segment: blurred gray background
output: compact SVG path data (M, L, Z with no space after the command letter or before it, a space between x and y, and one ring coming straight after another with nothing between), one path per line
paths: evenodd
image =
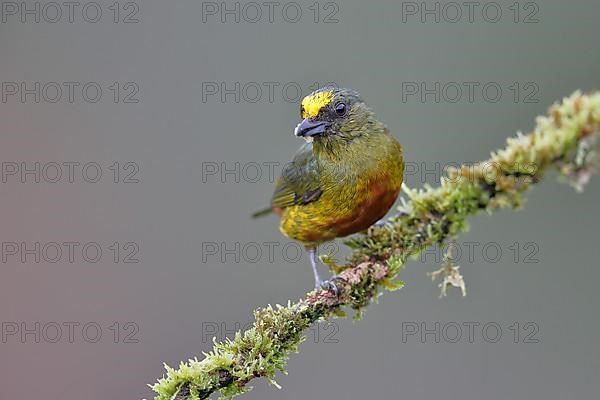
M588 1L482 2L471 11L463 3L405 2L281 2L274 4L194 1L100 2L70 7L39 2L3 2L0 29L0 79L3 83L0 110L2 180L0 184L2 260L0 286L0 399L140 399L154 396L147 385L163 374L162 362L172 365L211 349L211 337L231 336L235 326L246 326L255 307L298 299L313 283L306 256L279 233L275 217L251 221L249 214L267 204L273 188L271 170L277 174L301 143L291 133L299 118L299 98L327 81L359 90L405 148L409 187L438 182L443 165L481 160L518 130L529 131L550 104L577 89L597 90L600 56L598 48L600 4ZM370 306L359 323L349 319L316 325L289 364L289 376L280 376L281 391L258 379L248 399L387 398L424 399L593 399L600 390L598 230L600 181L596 176L582 195L557 182L554 172L532 191L524 210L472 218L471 230L459 239L462 255L458 262L467 282L468 296L463 299L455 288L444 300L426 273L440 268L435 252L410 262L401 276L407 286ZM434 91L421 97L421 85ZM336 257L344 259L341 243ZM475 88L470 99L467 84Z

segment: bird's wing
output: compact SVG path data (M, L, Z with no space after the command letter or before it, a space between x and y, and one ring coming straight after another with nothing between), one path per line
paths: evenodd
M291 162L284 167L281 175L277 182L276 187L271 202L272 208L285 208L294 205L310 203L319 199L323 189L320 186L318 164L313 154L312 147L312 143L305 143L298 151Z

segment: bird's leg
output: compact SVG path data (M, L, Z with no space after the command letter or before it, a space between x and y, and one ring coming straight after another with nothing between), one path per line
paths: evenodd
M324 280L324 281L320 279L317 267L317 247L307 247L308 252L310 261L313 271L315 282L315 290L325 289L334 292L339 297L339 290L335 284L336 276L334 276L328 280Z
M307 249L310 261L314 276L315 282L315 288L320 290L321 286L321 282L318 271L317 266L317 252L316 254L317 248L315 247L307 247Z

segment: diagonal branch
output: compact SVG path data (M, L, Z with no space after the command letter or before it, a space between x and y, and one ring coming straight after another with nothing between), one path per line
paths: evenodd
M383 289L396 290L403 284L395 279L409 256L413 256L430 246L456 236L467 228L466 218L484 210L488 212L503 208L519 208L524 200L523 195L531 185L539 182L550 167L556 167L564 178L580 190L592 174L600 170L600 93L584 94L577 92L550 108L548 117L537 117L535 130L527 135L518 134L508 140L505 148L491 155L487 161L450 170L438 188L425 187L421 190L404 189L408 198L399 209L400 213L383 224L371 227L367 233L345 241L354 250L348 265L338 266L326 257L322 258L339 276L337 283L340 292L338 297L328 291L313 291L295 303L288 302L287 306L265 307L254 312L255 321L252 327L244 332L237 332L234 339L223 342L214 341L214 348L201 361L194 359L181 363L177 370L165 365L168 374L151 387L157 393L156 400L190 400L205 399L218 390L225 397L232 397L248 390L247 384L254 378L263 377L275 385L274 377L278 371L285 373L285 364L290 354L298 351L298 346L304 339L303 333L314 321L344 315L342 308L348 307L356 311L358 317L364 307L381 294ZM456 286L457 271L449 269L455 281L447 280Z

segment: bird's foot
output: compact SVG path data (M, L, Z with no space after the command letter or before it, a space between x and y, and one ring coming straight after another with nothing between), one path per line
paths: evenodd
M340 291L338 287L335 282L342 279L334 275L329 279L317 282L316 289L319 290L323 289L335 294L337 298L340 294Z
M384 218L383 218L374 223L373 226L380 228L383 228L390 224L390 222Z

